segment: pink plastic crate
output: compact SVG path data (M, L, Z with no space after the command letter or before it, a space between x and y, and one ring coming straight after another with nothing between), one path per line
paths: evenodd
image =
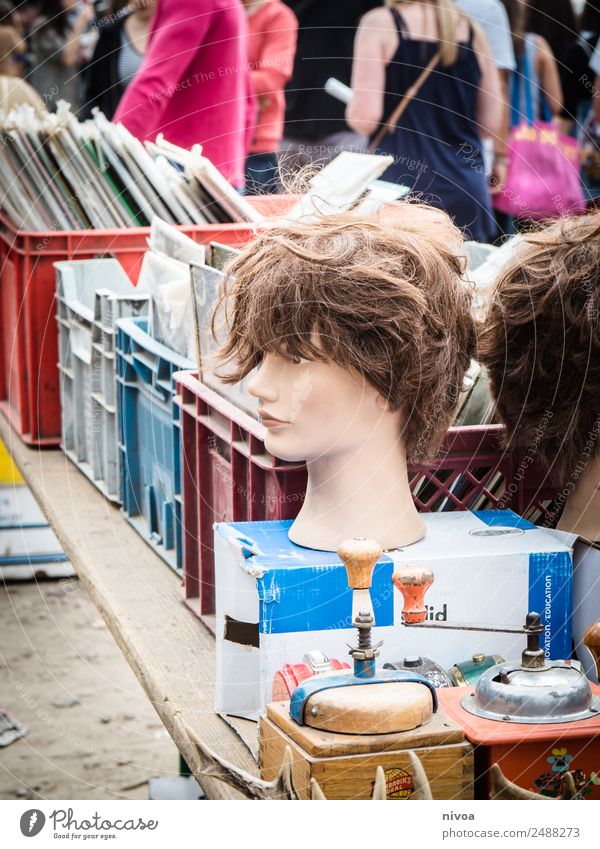
M214 522L293 519L299 511L305 493L306 470L304 465L284 462L270 455L264 447L265 429L261 424L200 382L194 372L181 372L174 375L177 395L174 402L180 407L184 583L185 602L214 633L214 572L213 527ZM450 428L438 457L429 465L411 465L409 471L415 502L421 512L510 508L525 516L534 511L533 519L543 522L549 514L547 508L556 491L533 464L522 464L520 455L501 449L502 426Z

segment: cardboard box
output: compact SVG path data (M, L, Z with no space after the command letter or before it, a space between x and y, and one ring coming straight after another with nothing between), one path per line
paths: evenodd
M599 683L595 665L591 654L583 642L584 635L589 626L600 619L600 543L591 544L580 540L575 544L574 553L573 624L573 635L576 653L583 666L587 676L595 683Z
M22 484L14 484L0 485L0 529L31 528L48 527L48 523L42 511L28 487Z
M549 658L571 657L572 547L559 532L538 528L507 510L424 514L427 536L413 546L385 553L376 566L371 590L376 621L374 641L385 640L378 662L395 661L416 653L433 659L447 668L477 652L500 655L507 659L520 656L525 638L514 634L410 629L402 624L403 598L392 586L392 571L412 562L431 566L436 578L426 598L430 619L521 626L529 609L540 612L545 630L542 643ZM215 525L216 639L216 711L256 719L270 699L273 676L283 664L300 662L306 650L319 649L340 660L347 659L347 643L355 643L356 631L351 626L351 592L347 587L346 571L336 554L298 547L288 540L289 522L222 523Z
M67 558L62 549L59 542L28 487L23 484L0 485L0 565L16 566L29 564L66 562Z

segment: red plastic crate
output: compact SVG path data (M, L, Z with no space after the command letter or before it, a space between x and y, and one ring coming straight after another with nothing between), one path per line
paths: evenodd
M199 381L193 372L179 372L174 377L177 393L175 402L180 408L183 517L184 587L186 604L214 631L214 572L213 527L214 522L289 519L297 515L305 492L307 475L304 464L288 463L273 457L264 448L264 426Z
M265 429L262 424L201 383L194 372L181 372L174 375L177 395L174 402L180 407L184 582L185 603L214 632L214 571L213 526L214 522L293 519L299 511L305 493L306 471L304 464L285 463L269 454L264 447ZM557 491L533 463L523 463L521 455L501 448L502 426L450 428L438 457L429 465L410 465L409 472L414 499L420 512L510 508L522 515L536 509L542 522L548 514L547 507Z
M61 436L57 328L55 317L55 262L76 259L87 259L110 256L119 260L132 281L137 282L150 228L37 232L16 230L9 220L0 215L0 326L3 332L0 347L0 407L22 439L30 445L57 446ZM197 225L180 227L182 231L201 244L215 241L234 246L241 245L251 237L254 224L236 224ZM289 208L291 198L284 196L262 196L247 199L265 215L275 215Z

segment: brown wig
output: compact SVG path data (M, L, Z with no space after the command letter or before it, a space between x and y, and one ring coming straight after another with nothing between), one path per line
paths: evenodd
M475 327L470 311L471 294L461 279L462 261L455 251L461 244L460 234L443 214L407 204L406 222L347 213L322 217L317 220L283 222L261 233L232 264L221 297L229 337L219 352L220 363L232 363L235 369L227 374L228 383L240 380L259 364L266 351L290 358L327 361L356 370L384 397L392 410L402 411L403 434L409 459L424 460L435 453L450 423L475 344Z
M566 478L583 455L584 449L595 436L600 409L600 212L589 216L556 222L540 232L528 235L508 267L504 269L497 281L480 334L479 358L488 368L498 412L507 429L507 443L520 447L533 446L561 481Z

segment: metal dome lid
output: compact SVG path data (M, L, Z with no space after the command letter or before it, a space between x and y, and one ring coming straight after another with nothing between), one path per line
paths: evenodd
M600 698L593 695L589 681L580 670L567 661L546 661L539 643L543 629L539 614L532 612L527 615L524 631L527 636L527 645L522 654L521 662L516 661L499 664L488 669L480 678L473 694L465 697L461 702L463 708L474 715L497 721L531 724L544 724L572 722L597 716L600 711Z
M566 723L596 717L600 712L600 698L594 696L588 680L581 671L564 661L546 663L537 669L528 669L517 662L500 664L487 670L478 681L474 694L464 697L460 705L470 713L495 721L535 724Z

